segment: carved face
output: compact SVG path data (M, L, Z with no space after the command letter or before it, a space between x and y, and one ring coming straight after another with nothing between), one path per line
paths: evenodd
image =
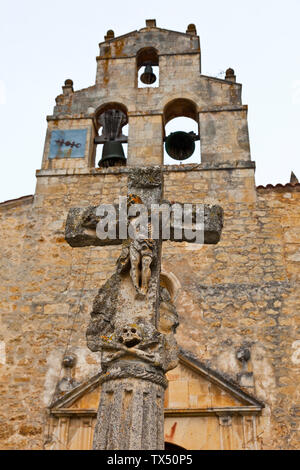
M127 326L123 327L119 336L118 341L123 344L129 348L133 347L140 343L142 339L140 328L139 328L135 325L125 325Z

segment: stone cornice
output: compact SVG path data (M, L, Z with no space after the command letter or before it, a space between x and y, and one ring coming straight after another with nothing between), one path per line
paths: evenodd
M30 204L33 202L34 198L34 196L32 195L27 195L29 196L25 196L15 199L8 200L6 201L0 202L0 209L7 209L25 204Z
M255 169L255 162L251 161L237 161L235 164L231 162L224 162L217 164L216 163L212 164L208 163L196 164L168 165L162 165L162 169L163 173L202 171L215 171L219 170L222 171L248 169ZM127 174L132 167L128 166L128 167L97 168L65 169L52 169L36 170L36 176L39 177L64 176L91 175L93 176Z
M188 408L180 409L176 409L168 408L164 410L165 417L188 417L229 416L243 416L256 415L261 414L262 408L258 406L242 406L240 407L221 407L204 408L186 409ZM97 418L97 409L60 408L55 410L55 408L50 411L51 415L58 418L63 417L88 417Z

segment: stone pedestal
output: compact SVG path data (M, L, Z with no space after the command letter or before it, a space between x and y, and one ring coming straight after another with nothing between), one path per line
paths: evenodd
M94 437L93 450L164 450L164 394L167 383L163 373L158 373L154 367L143 364L131 362L126 363L122 362L112 365L103 378L102 390ZM131 378L130 375L137 375Z

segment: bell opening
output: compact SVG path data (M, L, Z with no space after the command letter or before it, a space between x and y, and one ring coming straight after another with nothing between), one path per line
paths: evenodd
M182 161L188 159L194 153L195 147L194 137L193 133L187 133L182 131L178 131L170 134L167 138L165 146L167 151L168 155L172 157L173 159Z
M140 68L138 72L138 88L155 88L159 87L159 66L147 65L145 65Z
M96 148L95 163L98 167L103 168L121 166L126 166L127 161L128 135L128 120L126 111L119 106L112 107L107 107L97 116L97 122L99 125L98 135L95 139Z
M136 57L137 75L137 80L138 88L153 87L159 87L159 59L158 52L155 48L151 47L146 47L141 49L137 53Z
M197 122L193 119L185 117L178 117L173 119L172 119L166 124L165 129L164 156L164 165L177 165L182 163L187 164L193 164L191 163L200 164L201 162L201 150L200 141L195 139L199 132L199 127Z

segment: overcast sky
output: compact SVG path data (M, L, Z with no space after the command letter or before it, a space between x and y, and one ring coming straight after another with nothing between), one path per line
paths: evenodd
M243 103L249 105L249 127L252 158L257 164L256 179L257 184L267 184L288 183L292 169L300 178L300 0L186 0L116 1L86 0L39 0L0 0L1 9L0 24L1 52L0 81L0 201L35 193L35 170L40 168L46 129L46 115L52 114L56 96L61 93L61 86L66 78L73 78L75 90L91 86L95 82L96 63L95 59L99 51L98 46L108 29L113 29L116 36L144 27L146 18L156 18L158 27L185 32L188 23L195 23L200 37L202 53L202 73L222 78L225 70L229 67L235 68L238 82L243 83Z

